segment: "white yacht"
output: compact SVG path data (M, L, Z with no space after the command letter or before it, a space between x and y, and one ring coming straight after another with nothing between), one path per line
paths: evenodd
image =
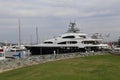
M103 44L102 41L102 39L94 39L87 36L87 34L83 33L81 33L79 29L75 27L76 23L74 23L70 22L69 28L70 27L66 33L61 35L61 36L51 39L47 40L46 39L43 43L35 45L27 45L26 48L29 49L32 55L37 55L52 54L59 54L64 53L79 52L94 51L99 51L108 46L107 44Z

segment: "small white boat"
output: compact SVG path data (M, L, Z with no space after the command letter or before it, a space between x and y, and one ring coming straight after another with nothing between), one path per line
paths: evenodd
M108 45L110 46L109 53L113 55L117 55L120 56L120 47L118 46L111 45L113 44L111 43Z
M8 58L22 58L27 56L28 55L29 57L30 53L29 51L28 53L28 51L23 45L19 46L20 45L15 45L13 46L4 46L5 57Z

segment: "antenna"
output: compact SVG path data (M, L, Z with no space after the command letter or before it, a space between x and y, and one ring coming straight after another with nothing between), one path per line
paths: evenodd
M74 22L70 22L69 26L70 28L68 30L69 33L78 33L80 30L77 28L75 28L76 25L75 20Z

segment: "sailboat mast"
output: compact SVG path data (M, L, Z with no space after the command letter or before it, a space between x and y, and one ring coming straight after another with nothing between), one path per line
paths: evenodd
M38 27L36 27L36 43L38 44L39 43L38 36Z
M20 20L19 18L18 23L19 27L18 25L19 29L18 27L19 30L19 41L18 45L21 46L21 29Z

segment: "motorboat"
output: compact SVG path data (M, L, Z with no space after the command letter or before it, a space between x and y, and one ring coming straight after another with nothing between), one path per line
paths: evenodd
M24 46L29 50L30 50L31 54L34 55L40 55L51 54L55 54L70 53L79 52L94 51L100 51L104 48L109 46L106 44L101 43L104 41L101 39L95 39L90 37L89 38L87 34L80 32L80 30L74 26L76 26L76 23L74 22L70 22L69 28L67 32L58 37L46 40L42 43L33 45L28 45Z
M13 58L11 59L19 58L17 59L25 57L26 55L30 55L29 51L23 46L25 45L13 45L9 46L4 46L4 51L6 59L7 58Z

